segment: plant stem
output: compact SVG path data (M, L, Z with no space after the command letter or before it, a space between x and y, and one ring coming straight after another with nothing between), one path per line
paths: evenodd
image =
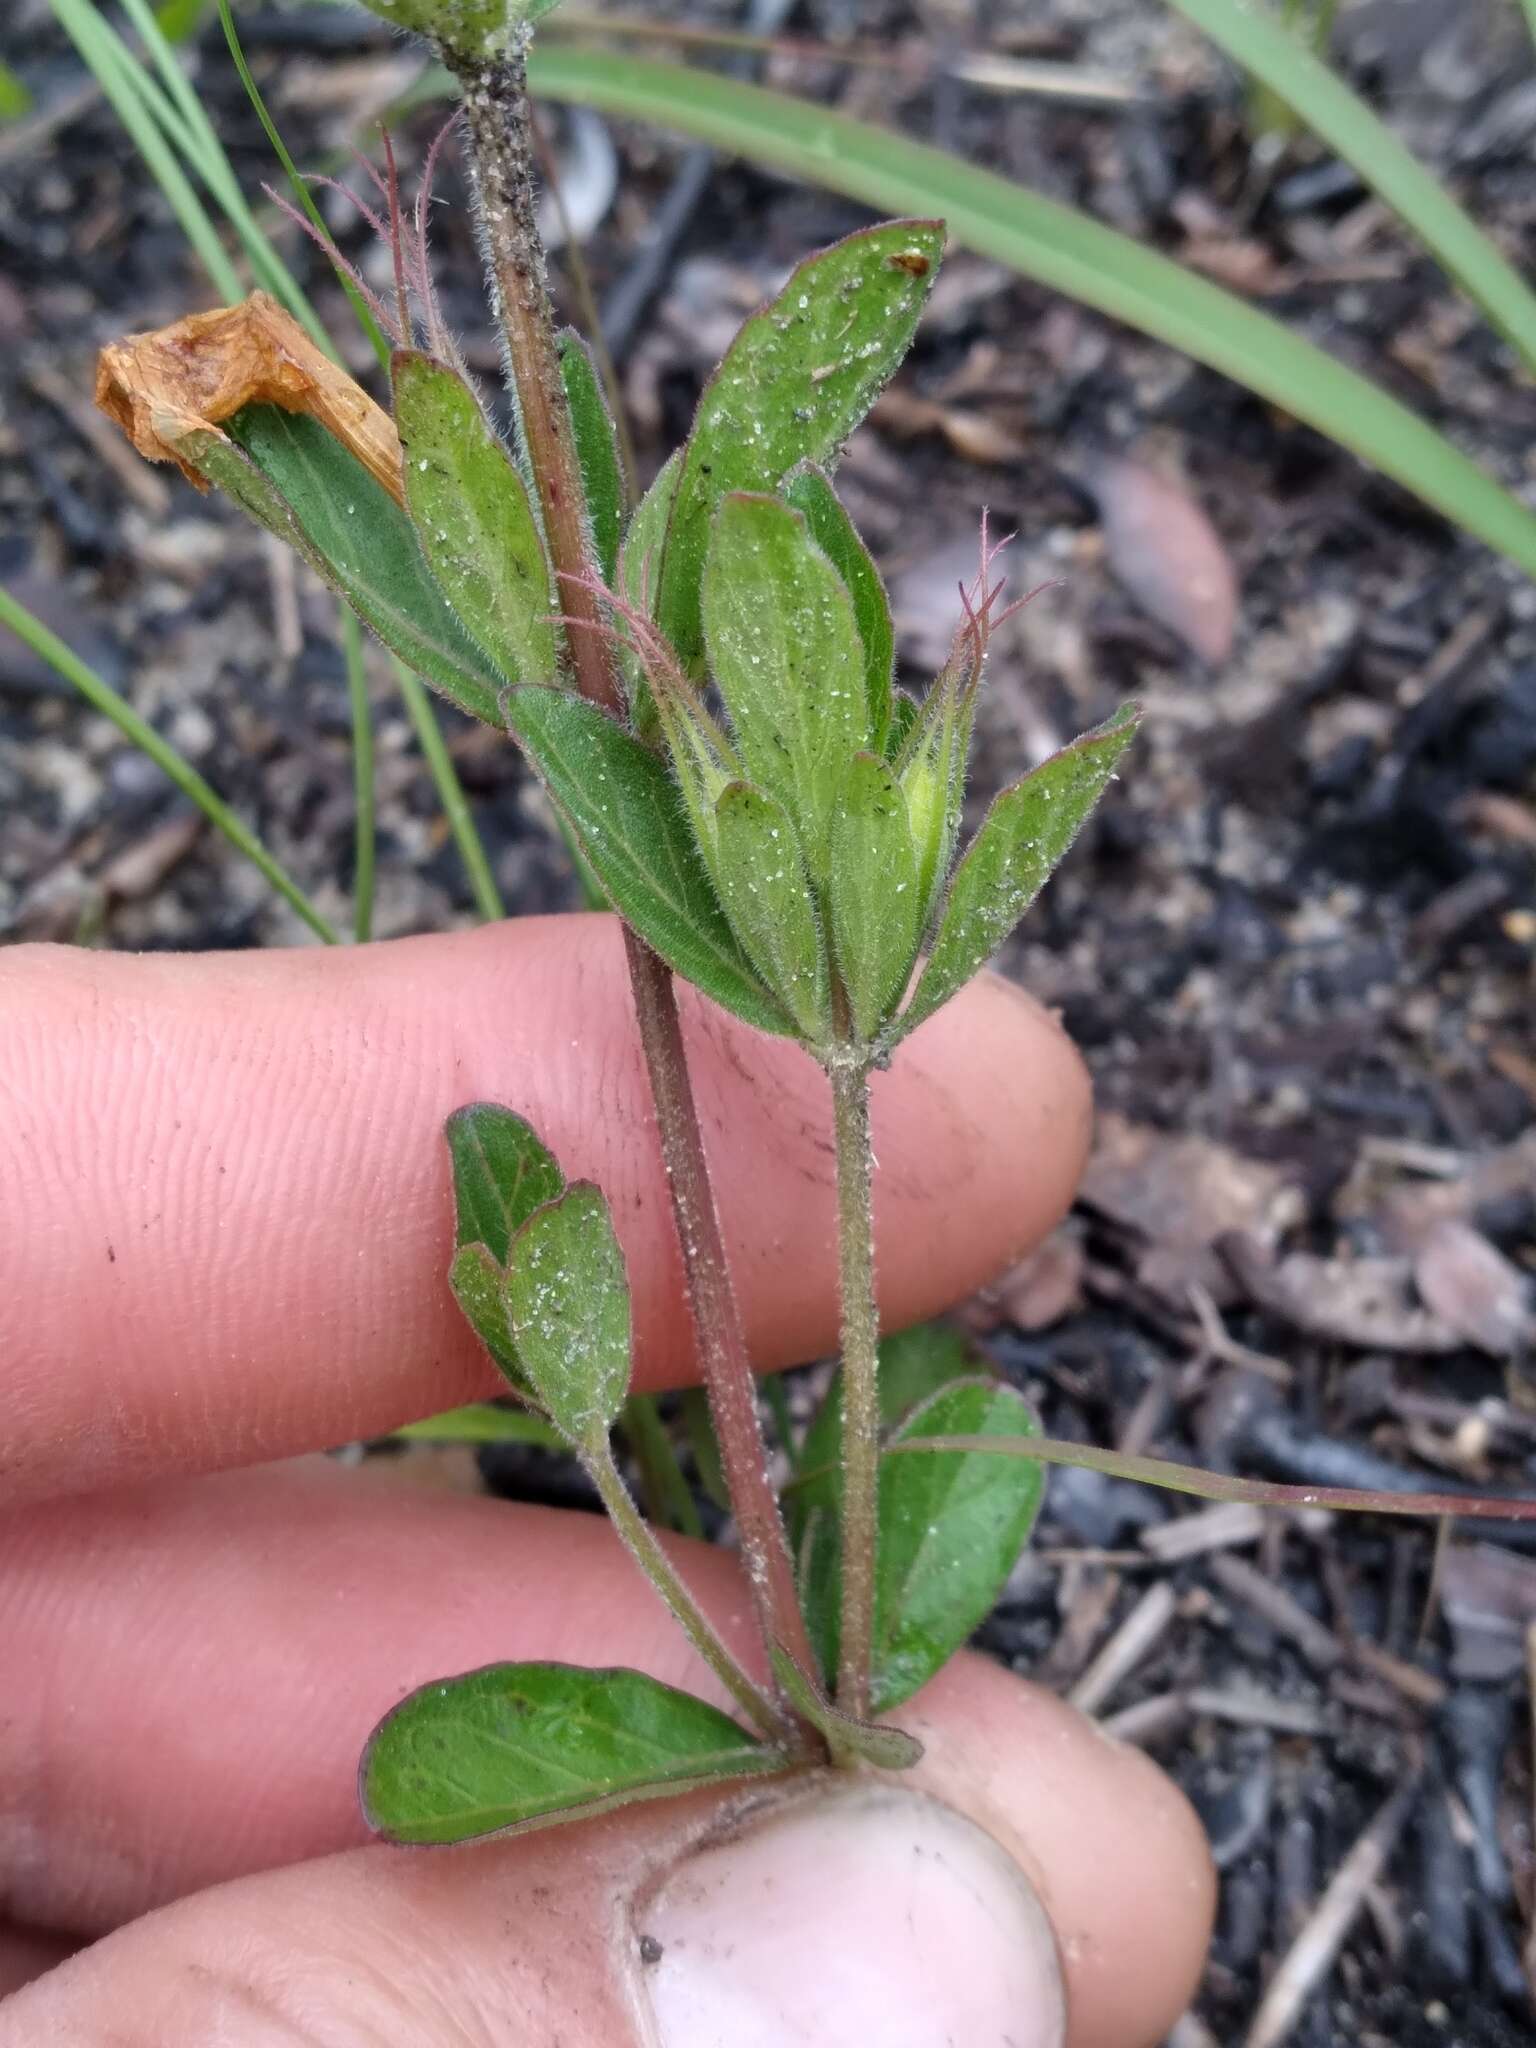
M868 1067L863 1057L848 1049L828 1066L833 1098L837 1180L842 1349L842 1544L839 1670L836 1699L840 1711L860 1720L869 1717L878 1515L879 1417L877 1353L878 1324L873 1275L872 1177Z
M616 1466L607 1443L582 1455L583 1462L601 1497L609 1517L696 1650L754 1724L773 1742L782 1742L786 1734L785 1716L747 1675L702 1613L648 1524L639 1513Z
M624 690L603 635L588 540L579 466L559 364L533 193L533 149L524 48L492 63L445 58L460 83L468 131L471 173L527 456L535 480L549 558L556 575L574 679L583 696L616 714L624 711ZM782 1522L771 1485L749 1354L733 1290L687 1066L672 976L657 956L626 926L626 958L684 1268L689 1308L742 1544L748 1586L766 1647L777 1642L808 1675L816 1670L800 1611Z

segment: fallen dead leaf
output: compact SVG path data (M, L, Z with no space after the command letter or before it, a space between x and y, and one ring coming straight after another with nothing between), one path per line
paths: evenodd
M1249 1233L1234 1231L1222 1236L1218 1250L1253 1303L1310 1335L1367 1349L1437 1354L1458 1350L1465 1341L1460 1331L1414 1299L1412 1261L1405 1257L1324 1258L1300 1251L1276 1260L1271 1249Z
M1080 478L1098 508L1110 568L1127 591L1150 616L1169 629L1206 662L1216 666L1230 657L1235 638L1240 597L1232 560L1208 517L1186 489L1138 460L1114 457L1095 460Z
M1100 1118L1094 1150L1080 1188L1080 1199L1141 1240L1134 1264L1138 1278L1180 1314L1188 1310L1190 1285L1201 1285L1220 1304L1234 1299L1230 1276L1212 1247L1224 1231L1237 1228L1270 1245L1305 1213L1302 1193L1278 1166L1245 1158L1230 1149L1196 1135L1174 1135L1109 1113Z
M967 460L980 464L1003 464L1021 459L1028 450L1022 438L989 413L939 402L902 389L887 390L874 406L871 418L888 431L908 438L931 432L941 433L953 450Z
M1494 1357L1507 1358L1529 1348L1536 1339L1536 1318L1532 1315L1528 1282L1519 1269L1467 1221L1441 1217L1426 1232L1413 1257L1414 1280L1424 1304L1470 1344Z
M213 429L251 403L266 403L314 418L361 461L398 502L404 503L400 445L392 420L353 379L321 352L292 317L265 293L255 292L237 306L195 314L167 328L131 336L100 351L94 400L148 460L173 462L201 490L208 484L177 452L187 437Z
M1008 1322L1025 1332L1049 1328L1082 1306L1086 1257L1080 1230L1069 1223L1061 1226L999 1280L973 1298L962 1315L968 1329L982 1336Z

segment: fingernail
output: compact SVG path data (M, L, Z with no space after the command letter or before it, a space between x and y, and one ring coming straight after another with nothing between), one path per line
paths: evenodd
M641 1970L659 2048L964 2048L1058 2048L1064 2036L1064 1995L1055 1943L1041 1902L1017 1865L986 1832L940 1803L898 1787L867 1784L807 1797L692 1855L673 1871L635 1917Z

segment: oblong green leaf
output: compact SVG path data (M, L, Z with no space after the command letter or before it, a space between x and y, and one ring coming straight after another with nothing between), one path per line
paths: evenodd
M1434 508L1536 575L1536 517L1441 435L1375 384L1229 292L1088 216L901 133L852 119L817 104L690 67L562 43L534 51L529 72L535 91L682 132L885 210L941 213L956 241L1134 327L1225 373L1393 478Z
M623 1805L786 1768L782 1753L758 1743L715 1707L637 1672L536 1663L497 1665L421 1687L380 1722L363 1753L359 1785L363 1813L370 1827L398 1842L442 1845L594 1815Z
M293 526L281 536L295 542L323 579L349 602L380 640L421 676L473 716L495 724L502 677L468 635L434 582L405 511L358 461L313 419L260 404L248 406L225 423L230 440L211 433L194 464L268 526L262 507L287 506ZM258 489L238 467L239 450L259 474L265 489Z
M1536 298L1513 267L1453 197L1446 183L1414 157L1357 93L1278 19L1258 5L1233 6L1232 0L1172 0L1172 4L1330 145L1393 210L1532 367L1536 369Z
M762 1030L785 1035L793 1030L792 1019L753 971L721 909L694 842L678 791L658 757L594 706L568 692L521 687L507 694L507 718L557 806L564 814L614 906L667 964L728 1010Z
M872 1712L886 1712L901 1704L945 1664L989 1614L1037 1518L1044 1491L1042 1467L984 1452L937 1452L883 1457L880 1465L875 1630L871 1694ZM984 1381L950 1386L931 1397L906 1419L895 1437L953 1435L1025 1438L1038 1433L1038 1424L1024 1399L1012 1388Z
M710 670L729 711L735 744L751 781L781 805L794 824L814 883L825 885L831 826L847 762L871 737L861 647L849 591L828 558L811 538L805 517L775 496L732 493L720 504L703 584L703 616Z
M680 447L666 460L629 520L620 553L620 580L625 600L647 618L653 618L664 541L683 456ZM659 729L656 709L642 665L627 643L621 651L621 660L628 683L630 718L639 737L653 741Z
M943 252L944 228L935 221L901 221L860 231L801 262L775 300L745 322L702 395L683 459L664 548L657 618L685 664L694 664L701 650L700 592L715 507L726 492L773 490L798 462L830 463L908 350Z
M406 498L421 550L448 604L496 669L509 679L537 684L555 680L558 666L553 615L556 609L543 541L524 480L486 418L475 395L452 368L414 350L397 350L391 362L395 418L401 440Z
M535 1209L558 1196L566 1184L559 1165L525 1119L498 1104L473 1103L454 1111L445 1122L444 1133L450 1154L456 1209L456 1245L483 1245L497 1265L506 1265L511 1240Z
M824 471L808 463L791 472L784 492L788 502L805 515L812 537L828 556L849 590L864 654L871 745L885 753L893 706L892 684L895 650L894 628L887 593L873 559Z
M482 1242L460 1245L449 1267L449 1284L455 1300L499 1370L519 1394L528 1396L531 1386L519 1360L506 1300L506 1274Z
M808 879L794 830L783 808L759 789L739 781L728 784L715 805L715 877L722 905L747 955L756 963L807 1039L820 1044L830 1029L829 982L826 959Z
M511 1443L564 1451L567 1441L549 1422L525 1409L484 1402L470 1404L406 1425L392 1433L395 1438L411 1442L481 1444Z
M624 492L616 431L592 357L585 341L572 330L563 330L559 337L560 364L582 478L589 526L600 575L611 586L617 570Z
M903 995L916 958L925 909L905 797L889 765L876 755L861 752L850 762L844 776L832 831L829 890L830 922L834 951L856 1028L864 1042L872 1044Z
M593 1447L607 1434L628 1392L631 1361L631 1309L626 1267L605 1199L595 1184L577 1181L532 1214L512 1242L507 1265L506 1305L519 1362L541 1405L576 1447Z
M889 1042L895 1043L951 998L983 965L1016 924L1067 850L1113 774L1114 767L1135 733L1140 713L1130 704L1104 724L1077 739L995 799L953 877L933 948L909 1006L892 1029Z

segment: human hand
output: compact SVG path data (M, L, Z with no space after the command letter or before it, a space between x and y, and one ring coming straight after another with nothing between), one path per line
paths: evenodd
M901 1786L810 1796L707 1847L721 1799L705 1794L523 1838L420 1853L367 1845L351 1788L360 1744L383 1710L426 1679L503 1658L627 1664L713 1697L710 1680L599 1518L420 1492L383 1469L284 1459L495 1391L444 1283L453 1225L440 1123L462 1101L494 1098L528 1114L566 1167L607 1191L631 1267L639 1382L654 1389L692 1376L676 1251L614 924L589 915L341 952L140 959L20 947L0 960L0 1646L0 1984L0 2048L50 2045L563 2043L565 2048L765 2048L768 2043L1130 2048L1159 2039L1188 1996L1210 1923L1210 1865L1189 1808L1150 1763L982 1658L960 1657L901 1713L928 1753ZM1039 1237L1068 1202L1086 1143L1087 1083L1062 1033L1013 989L984 978L922 1029L874 1086L880 1298L894 1326L960 1298ZM766 1367L817 1354L835 1341L833 1203L822 1077L794 1047L757 1038L683 990L684 1014L724 1223L754 1355ZM729 1556L679 1541L674 1552L723 1635L752 1663L751 1621Z

